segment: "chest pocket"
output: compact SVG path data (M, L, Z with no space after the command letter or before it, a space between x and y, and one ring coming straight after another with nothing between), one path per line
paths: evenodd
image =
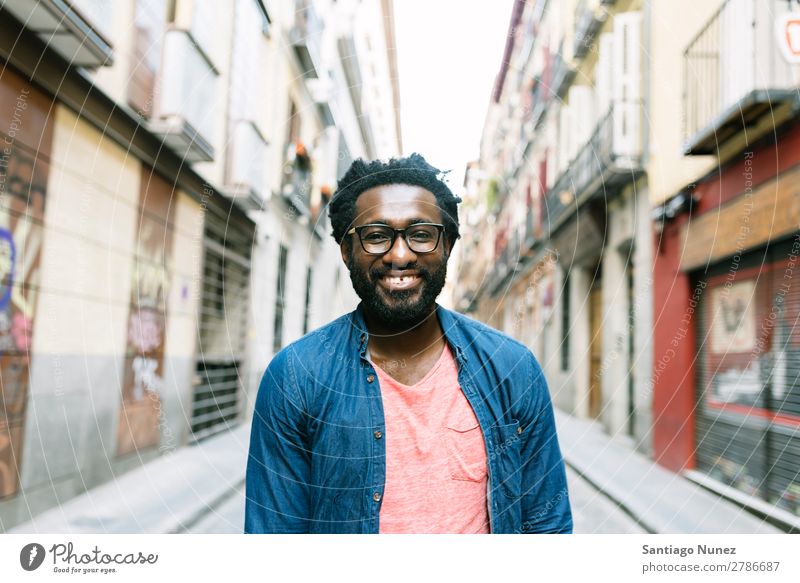
M480 426L476 421L471 423L453 424L444 427L444 438L447 454L450 477L455 480L475 482L480 482L484 480L487 474L487 466L486 453L483 435Z

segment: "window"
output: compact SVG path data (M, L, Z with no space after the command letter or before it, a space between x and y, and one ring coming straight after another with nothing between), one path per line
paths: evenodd
M285 286L288 254L288 250L283 244L280 248L279 257L275 311L273 346L273 351L277 352L281 349L283 342L283 320L285 304Z
M160 65L162 50L162 45L166 22L166 0L137 0L135 5L133 51L128 91L128 102L142 117L149 117L152 113L155 97L155 85Z
M195 42L216 67L219 67L222 60L221 56L222 46L220 42L220 35L218 30L219 24L220 10L219 5L211 0L194 0L191 27L191 34Z

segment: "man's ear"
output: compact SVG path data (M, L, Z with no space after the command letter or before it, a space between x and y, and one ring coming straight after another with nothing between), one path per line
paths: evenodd
M345 265L349 271L352 250L351 249L351 244L349 238L345 238L340 245L340 251L342 259Z
M456 241L451 241L449 237L444 237L443 243L444 261L448 261L452 251L453 246Z

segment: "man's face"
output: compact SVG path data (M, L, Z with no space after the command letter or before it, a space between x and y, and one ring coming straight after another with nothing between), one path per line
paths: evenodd
M443 232L436 249L429 253L414 253L403 237L398 234L390 250L382 255L370 255L363 249L357 234L347 235L342 245L342 257L348 267L354 289L370 314L383 324L394 328L413 326L430 313L446 279L446 266L450 250ZM442 224L442 216L434 195L423 187L401 184L391 184L366 190L358 198L356 204L356 217L352 226L356 227L367 224L384 224L394 228L405 228L415 223L424 222Z

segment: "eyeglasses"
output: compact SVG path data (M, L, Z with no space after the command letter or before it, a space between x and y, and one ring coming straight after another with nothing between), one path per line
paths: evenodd
M352 228L346 234L357 234L363 249L367 254L380 255L387 253L393 246L398 233L402 235L411 251L415 253L429 253L434 251L438 246L444 226L440 224L430 223L417 223L403 229L394 229L384 224L367 224Z

